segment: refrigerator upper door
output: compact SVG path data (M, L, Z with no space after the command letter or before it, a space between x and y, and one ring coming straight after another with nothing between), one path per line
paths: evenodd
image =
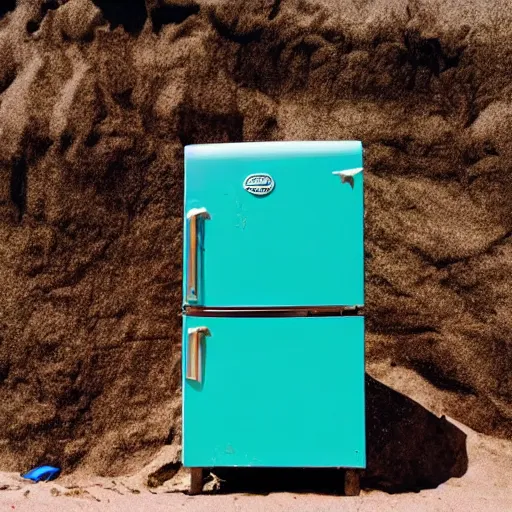
M361 142L276 142L194 145L185 147L184 304L209 307L351 306L364 304L363 189L363 158Z

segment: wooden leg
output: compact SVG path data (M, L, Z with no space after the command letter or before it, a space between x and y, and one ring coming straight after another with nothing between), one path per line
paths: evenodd
M201 494L203 487L203 475L204 473L203 468L190 468L190 489L189 494L194 495Z
M358 470L354 469L348 469L345 471L344 484L344 494L347 496L358 496L360 493L360 474Z

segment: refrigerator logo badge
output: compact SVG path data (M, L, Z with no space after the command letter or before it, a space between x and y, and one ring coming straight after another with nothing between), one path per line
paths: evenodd
M243 186L246 191L254 195L263 196L269 194L274 188L275 183L273 179L270 175L266 174L250 174L244 181Z

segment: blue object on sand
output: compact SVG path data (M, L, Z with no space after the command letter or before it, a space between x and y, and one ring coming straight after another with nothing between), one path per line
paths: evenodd
M35 482L52 480L56 478L60 472L61 469L50 466L40 466L29 471L23 475L20 475L24 478L29 479Z

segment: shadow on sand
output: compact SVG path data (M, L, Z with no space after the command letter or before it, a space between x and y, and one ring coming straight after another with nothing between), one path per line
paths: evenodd
M436 487L450 478L463 476L467 470L468 464L465 433L443 417L439 418L414 401L366 375L367 417L367 469L362 473L361 486L366 489L380 489L391 493L417 491ZM331 469L234 468L216 468L211 471L222 480L220 492L244 492L262 494L281 491L298 492L316 492L330 494L341 494L343 489L343 470Z

